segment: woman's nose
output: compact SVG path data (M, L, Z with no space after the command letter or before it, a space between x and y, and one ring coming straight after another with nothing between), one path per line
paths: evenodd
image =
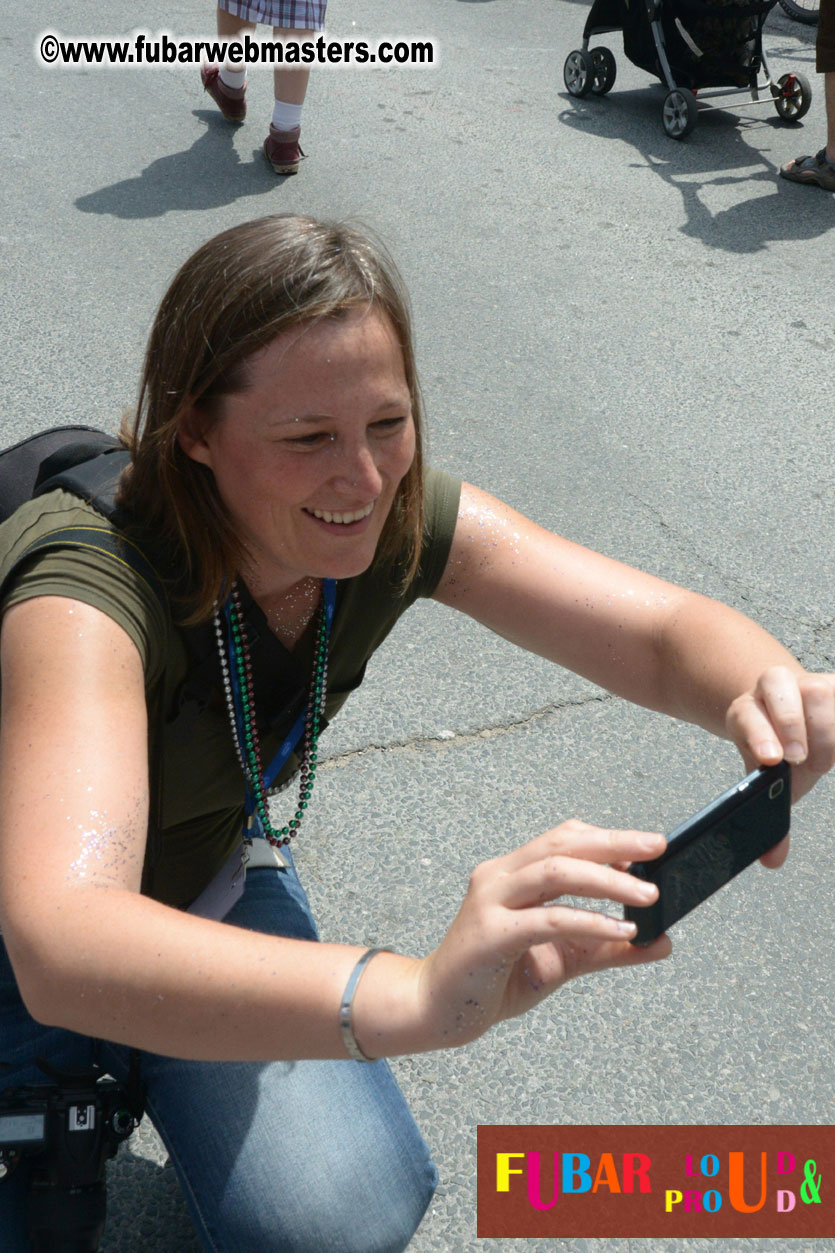
M382 487L382 478L371 450L366 443L346 449L339 458L339 465L335 467L334 483L343 490L348 489L364 497L377 497Z

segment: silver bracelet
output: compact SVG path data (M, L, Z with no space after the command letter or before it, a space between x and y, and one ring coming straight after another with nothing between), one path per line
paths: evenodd
M377 947L368 949L357 962L350 975L342 997L339 1013L339 1024L345 1049L350 1058L358 1062L368 1063L377 1060L364 1054L357 1041L353 1030L352 1019L352 1003L360 979L369 961L379 952L392 952L390 948Z

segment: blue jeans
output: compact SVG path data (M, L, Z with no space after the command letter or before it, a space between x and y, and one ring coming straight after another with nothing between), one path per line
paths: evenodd
M365 1065L346 1060L263 1063L203 1063L143 1053L141 1074L147 1088L147 1111L171 1156L202 1244L213 1253L378 1253L406 1248L428 1205L437 1181L436 1169L386 1062ZM6 952L0 941L0 1061L12 1062L12 1070L0 1074L0 1087L46 1081L31 1061L39 1055L59 1067L88 1067L93 1060L93 1041L77 1034L36 1024L21 1002ZM225 921L243 928L299 938L318 939L304 891L292 866L285 873L261 867L248 873L244 893ZM25 1160L0 1187L0 1247L3 1253L27 1253L22 1214L28 1173ZM100 1063L120 1082L127 1078L129 1051L124 1047L104 1043Z

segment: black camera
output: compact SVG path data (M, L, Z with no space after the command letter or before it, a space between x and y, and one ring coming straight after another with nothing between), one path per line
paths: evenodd
M30 1160L30 1176L26 1199L26 1229L33 1253L96 1253L104 1226L106 1210L106 1163L141 1120L144 1102L138 1077L125 1087L96 1067L79 1071L59 1071L38 1058L37 1065L52 1082L18 1087L0 1093L0 1185L25 1157Z

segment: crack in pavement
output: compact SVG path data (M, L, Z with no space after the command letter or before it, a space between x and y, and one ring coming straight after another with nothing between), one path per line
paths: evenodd
M359 757L376 752L391 752L427 748L439 749L475 743L480 740L495 738L529 726L566 709L578 708L617 699L611 692L601 692L590 696L553 703L509 722L461 732L442 731L435 734L419 735L406 740L393 742L388 744L372 743L321 758L319 762L320 769L345 767Z
M624 494L634 501L644 509L654 518L661 529L667 532L678 541L708 569L713 571L725 581L736 585L747 593L745 599L753 599L756 590L728 572L701 552L691 537L666 520L661 510L627 489Z
M785 624L796 628L801 625L811 628L812 634L817 635L831 628L833 620L829 619L818 625L810 622L798 622L795 616L770 602L766 606L760 599L762 592L710 559L701 552L691 537L667 521L659 509L627 489L625 494L648 512L656 521L660 528L676 540L694 556L707 569L713 572L730 586L736 588L742 600L751 605L759 620L764 616L771 615Z

